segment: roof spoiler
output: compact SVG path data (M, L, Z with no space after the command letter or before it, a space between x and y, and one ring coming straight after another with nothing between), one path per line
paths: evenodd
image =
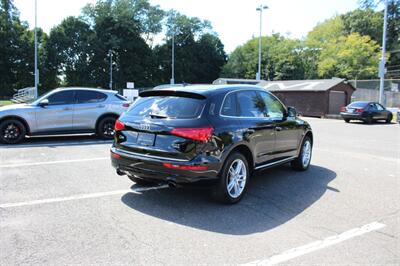
M203 95L197 93L185 91L175 90L166 90L162 89L164 90L148 90L140 93L139 96L142 97L161 96L173 96L190 98L199 99L205 99L207 98Z

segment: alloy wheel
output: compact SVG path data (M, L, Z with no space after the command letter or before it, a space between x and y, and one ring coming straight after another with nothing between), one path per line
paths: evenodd
M229 168L226 185L227 183L227 191L229 195L233 198L238 198L243 192L246 185L247 179L247 172L245 163L240 159L235 159L231 164Z

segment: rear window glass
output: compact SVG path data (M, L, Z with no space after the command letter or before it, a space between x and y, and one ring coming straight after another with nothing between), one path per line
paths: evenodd
M199 117L201 113L205 104L205 100L196 99L183 97L167 96L154 96L150 97L141 97L137 99L127 113L132 116L149 116L155 118L166 118L187 119Z
M348 107L355 108L363 108L369 103L363 102L355 102L351 103Z

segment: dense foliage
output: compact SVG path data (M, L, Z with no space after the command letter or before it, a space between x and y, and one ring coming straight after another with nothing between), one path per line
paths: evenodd
M239 46L227 57L222 43L212 28L210 22L194 17L188 17L173 10L165 11L158 6L151 5L148 0L100 0L84 7L79 17L67 17L47 34L38 28L40 85L41 92L60 86L87 86L109 88L109 50L113 56L113 88L124 88L127 81L134 81L137 87L148 87L161 84L169 83L171 76L171 53L172 35L175 40L175 82L180 83L209 83L221 76L235 78L255 78L258 60L258 38L254 38ZM361 0L359 8L344 14L335 16L315 26L304 39L295 39L276 34L262 37L263 48L262 59L262 79L274 80L305 79L341 77L351 79L377 78L378 64L381 51L383 16L381 0ZM13 4L13 0L0 0L0 96L12 95L14 90L34 85L34 35L25 22L20 21L18 11ZM400 78L400 0L389 0L387 43L387 77ZM155 37L165 35L162 41L155 42Z
M171 75L171 34L172 24L175 31L176 58L175 77L176 82L209 83L218 78L222 67L226 62L226 56L223 45L208 21L188 17L173 11L165 12L158 6L153 6L146 0L100 0L84 7L80 17L67 17L47 35L39 29L38 34L39 44L40 80L39 87L42 92L60 86L74 86L109 87L110 49L113 56L113 89L124 88L127 82L133 81L137 87L148 87L164 83L169 83ZM33 85L34 44L33 31L29 29L27 24L20 21L18 12L11 0L0 0L0 95L12 95L14 90ZM161 44L154 46L154 36L167 30L167 36Z

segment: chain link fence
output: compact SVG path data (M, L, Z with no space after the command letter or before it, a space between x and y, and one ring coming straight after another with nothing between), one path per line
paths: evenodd
M352 101L372 101L379 102L379 95L380 79L374 79L372 80L350 80L348 81L351 85L357 89L352 96ZM384 105L388 107L400 107L400 79L386 79L384 82Z

